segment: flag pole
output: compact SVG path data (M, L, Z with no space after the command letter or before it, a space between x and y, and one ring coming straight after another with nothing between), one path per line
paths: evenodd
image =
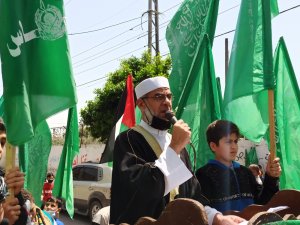
M275 159L276 155L276 151L275 132L275 124L274 107L274 90L272 89L268 89L268 97L269 101L268 102L269 120L269 126L270 144L270 156L272 161Z
M11 145L10 143L6 143L6 159L5 170L7 174L7 171L15 167L15 163L16 147ZM13 188L9 188L9 194L8 198L14 198L14 190Z

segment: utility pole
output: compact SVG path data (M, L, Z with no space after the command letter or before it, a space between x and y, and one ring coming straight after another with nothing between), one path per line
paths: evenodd
M154 0L155 10L155 49L156 55L158 55L160 51L159 50L159 17L158 4L158 0Z
M148 50L151 56L152 54L152 47L155 51L156 55L160 54L159 53L159 19L158 4L158 0L148 0ZM155 36L155 48L152 43L153 31L153 26L154 24ZM154 20L153 22L152 16L154 13ZM154 9L153 11L152 6L154 3Z
M152 0L148 0L148 50L150 54L151 56L152 54Z
M227 78L228 73L229 59L229 55L228 42L228 38L225 38L225 81Z

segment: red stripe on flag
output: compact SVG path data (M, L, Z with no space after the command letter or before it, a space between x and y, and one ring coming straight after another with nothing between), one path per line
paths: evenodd
M123 124L130 128L134 126L135 126L135 108L134 95L133 80L132 75L128 75L126 83L127 89L127 96L126 101L123 118L122 121Z

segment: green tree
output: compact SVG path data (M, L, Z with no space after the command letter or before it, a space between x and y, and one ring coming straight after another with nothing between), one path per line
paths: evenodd
M113 72L109 73L107 81L104 87L95 89L94 93L96 94L94 100L87 101L87 106L82 109L80 113L84 124L87 126L90 133L94 138L99 138L100 142L104 142L109 138L110 131L113 126L113 120L120 98L125 87L126 78L130 72L134 79L134 85L146 78L157 76L162 76L169 77L171 66L171 60L169 56L164 59L160 56L151 57L147 50L142 54L141 59L133 56L120 62L120 68Z

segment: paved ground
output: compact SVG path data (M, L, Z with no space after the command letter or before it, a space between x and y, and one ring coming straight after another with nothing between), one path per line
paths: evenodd
M88 217L75 214L73 220L70 218L66 211L63 211L60 216L60 220L64 222L64 225L91 225L91 222Z

